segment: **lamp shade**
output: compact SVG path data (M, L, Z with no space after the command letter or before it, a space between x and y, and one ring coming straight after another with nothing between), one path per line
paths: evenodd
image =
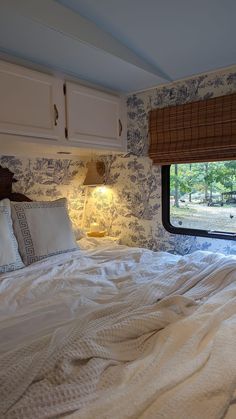
M83 185L90 186L95 186L104 184L105 165L104 162L100 161L92 161L86 164L88 169L87 172Z

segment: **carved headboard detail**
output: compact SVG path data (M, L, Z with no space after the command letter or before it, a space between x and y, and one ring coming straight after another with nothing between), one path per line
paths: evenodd
M23 194L19 193L12 192L12 184L18 181L14 178L14 173L13 173L8 169L1 166L0 167L0 200L7 198L11 200L12 201L22 202L23 201L32 201L28 197Z

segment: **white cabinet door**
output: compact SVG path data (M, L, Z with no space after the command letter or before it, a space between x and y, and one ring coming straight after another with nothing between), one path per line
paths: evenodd
M120 97L105 93L100 91L75 84L76 83L66 82L66 108L68 136L68 141L76 143L82 147L101 148L107 148L113 150L124 150L124 131L122 134L121 107L122 102Z
M63 138L64 133L65 115L63 91L63 82L49 75L23 67L2 61L0 63L0 133L6 133L21 136L26 136L56 140Z

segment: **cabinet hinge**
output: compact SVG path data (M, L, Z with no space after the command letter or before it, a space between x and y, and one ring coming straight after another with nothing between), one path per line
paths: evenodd
M65 96L66 94L66 84L64 82L63 87L63 92Z
M68 130L69 129L65 128L65 138L68 138Z

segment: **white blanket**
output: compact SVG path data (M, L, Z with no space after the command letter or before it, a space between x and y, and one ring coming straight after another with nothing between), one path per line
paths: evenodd
M112 419L125 418L207 419L224 417L233 398L236 382L236 258L204 252L199 252L183 257L120 246L87 251L78 251L68 254L56 256L0 278L0 418L49 418L71 413L70 418Z

